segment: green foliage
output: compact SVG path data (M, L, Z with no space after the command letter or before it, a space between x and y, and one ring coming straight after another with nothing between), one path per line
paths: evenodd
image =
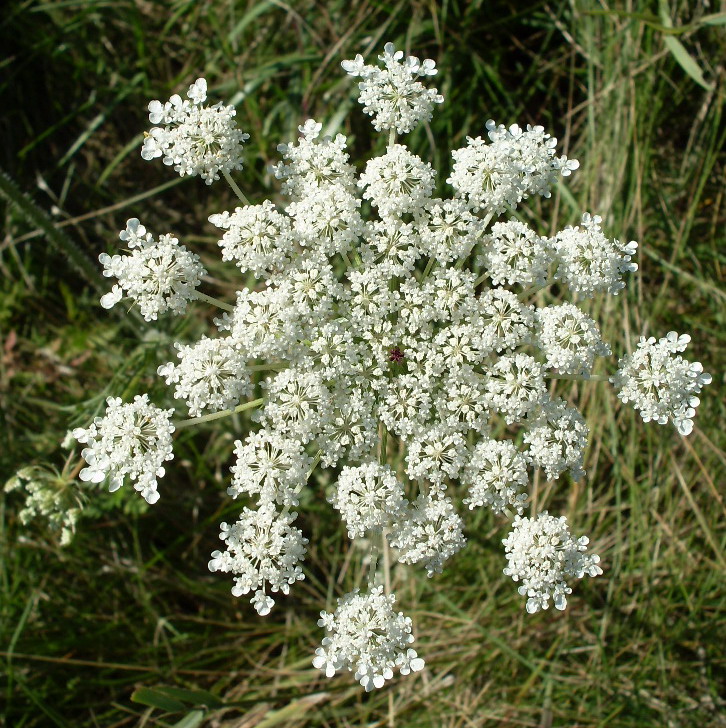
M239 123L251 134L248 168L237 180L254 201L276 193L268 168L279 142L295 138L297 125L312 116L350 135L355 159L364 157L372 139L368 120L356 109L354 84L339 71L340 59L377 51L387 39L438 62L437 84L447 100L429 126L411 134L410 145L447 176L448 150L483 132L485 120L543 124L583 166L550 200L535 202L521 214L547 234L577 220L582 209L600 213L612 236L639 241L639 273L619 298L593 301L593 312L616 353L630 350L641 333L692 332L692 352L718 380L702 399L693 436L686 441L668 429L644 425L607 390L560 382L561 395L577 399L593 432L584 482L534 482L536 504L567 514L576 531L590 534L607 570L602 578L578 585L566 614L527 615L502 568L501 523L483 512L470 519L467 546L444 575L428 580L407 570L394 573L400 603L412 617L428 670L365 697L349 678L326 681L311 665L317 613L361 580L358 557L323 498L326 479L301 507L303 531L312 535L306 580L264 620L229 595L229 584L206 570L218 523L237 509L224 495L232 443L246 428L244 416L227 419L226 430L181 431L161 502L148 510L134 492L97 493L72 545L61 549L40 523L21 527L15 492L0 498L0 722L12 727L125 725L316 726L385 725L394 713L396 726L724 726L724 549L725 404L718 396L724 361L724 231L723 17L684 0L611 6L587 1L318 2L11 0L0 21L2 166L14 182L4 181L0 251L0 483L25 466L66 461L60 445L68 429L86 423L103 408L104 397L150 391L158 405L170 404L154 373L174 339L193 340L210 312L199 306L186 320L144 324L100 310L91 260L114 245L127 217L140 216L151 229L173 231L200 253L221 299L232 295L206 216L235 204L226 187L170 177L172 172L138 157L149 98L166 98L204 74L214 97L237 104Z

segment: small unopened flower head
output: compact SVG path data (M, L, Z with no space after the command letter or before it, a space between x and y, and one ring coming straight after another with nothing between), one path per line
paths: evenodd
M443 102L443 96L434 88L427 88L418 79L423 77L436 75L437 71L434 60L427 59L422 62L416 57L410 56L405 59L402 51L397 51L392 43L387 43L384 47L384 53L378 57L384 63L384 68L365 64L360 54L352 60L345 60L340 64L349 75L363 79L359 84L360 95L358 100L363 106L364 113L373 117L372 123L377 131L394 129L401 134L410 132L420 121L427 122L431 119L434 105Z
M476 507L487 506L495 513L502 513L509 507L521 515L527 496L525 491L529 482L526 460L510 440L497 441L492 439L484 438L477 443L463 472L461 482L469 488L469 496L462 501L472 509Z
M546 402L528 424L523 439L529 446L527 454L535 466L543 468L548 479L556 479L566 470L570 471L573 479L577 480L585 474L583 467L583 457L589 433L589 429L579 411L569 406L560 398Z
M331 500L332 504L339 512L348 529L349 538L363 537L370 529L380 529L388 526L405 514L405 500L403 486L389 466L371 462L354 467L345 466L340 474Z
M153 504L158 500L157 479L164 476L163 462L173 459L171 434L175 429L170 420L174 410L163 410L149 402L147 393L136 397L133 402L124 404L120 398L108 397L106 411L103 417L97 417L88 429L78 428L73 431L73 437L79 442L88 445L80 453L88 465L79 474L80 480L98 483L109 477L109 491L119 490L127 476L147 502Z
M287 264L293 252L294 241L289 217L277 211L272 202L265 200L262 204L236 208L233 213L225 212L209 216L209 221L217 227L227 231L219 243L222 250L222 259L226 261L233 260L242 272L249 270L258 277L280 270Z
M175 93L166 104L156 100L149 102L149 119L152 124L162 124L152 128L146 136L141 154L146 161L161 157L164 164L171 166L181 175L200 176L209 184L218 179L220 174L242 169L242 145L250 136L238 129L234 120L236 108L218 103L212 106L202 106L206 98L207 82L200 78L190 86L185 100Z
M580 225L574 227L568 226L550 240L558 265L554 279L564 281L572 291L583 297L590 297L599 291L617 295L625 286L622 274L637 271L637 264L630 261L638 249L635 240L623 245L619 240L610 240L603 234L600 224L602 220L600 216L584 213Z
M292 584L305 578L299 563L304 560L308 541L297 528L291 525L297 517L296 513L279 514L271 507L264 507L258 510L244 509L237 522L231 525L223 522L220 526L220 539L225 542L226 551L214 551L208 566L210 571L235 574L232 594L237 597L253 592L251 602L261 616L268 615L275 602L267 592L288 594Z
M463 522L451 502L451 498L435 497L428 497L421 495L411 508L407 518L401 521L400 525L389 537L390 544L398 550L398 559L401 563L412 564L421 564L426 570L429 577L442 572L445 561L462 549L467 542L463 534Z
M518 589L520 594L527 597L526 611L532 613L550 608L550 599L558 610L565 610L567 603L567 596L573 592L567 581L588 575L592 577L602 574L599 556L586 553L588 538L584 536L576 539L571 535L565 515L557 518L544 511L533 518L516 516L510 533L503 541L508 562L503 572L517 582L522 582Z
M189 301L197 297L196 289L206 272L197 255L192 253L170 234L161 235L157 241L137 219L128 219L126 229L120 233L120 239L129 245L130 254L109 256L105 252L98 257L104 267L103 276L117 278L118 284L113 286L112 291L101 297L101 305L105 308L111 308L126 295L136 302L143 317L148 321L156 320L158 315L170 311L177 315L185 312Z
M176 342L177 355L181 361L177 364L170 362L157 368L157 375L164 377L168 385L175 384L174 397L186 401L191 418L200 415L205 409L216 411L234 408L243 396L251 391L250 377L245 368L246 359L244 355L235 345L231 337L212 339L205 337L189 347Z
M685 350L690 340L690 335L679 335L673 331L660 339L642 337L634 354L620 359L617 372L611 379L620 399L625 403L630 402L646 422L654 421L664 425L670 420L681 435L689 435L693 428L693 418L700 401L698 397L702 387L712 381L711 375L704 372L701 363L688 361L678 354Z
M536 311L537 333L537 345L546 357L546 365L558 373L580 375L588 375L591 371L596 356L605 356L611 353L608 345L602 341L600 331L596 323L575 305L567 303L540 308Z
M367 594L361 594L356 590L339 599L334 613L322 612L318 625L325 629L325 636L313 659L313 666L324 671L327 677L333 677L336 672L347 670L354 673L356 678L367 691L382 687L386 681L392 679L395 669L404 675L423 669L425 663L409 645L414 642L411 619L394 610L395 595L383 595L383 587L375 587Z
M389 146L384 155L372 158L367 164L365 170L360 176L359 186L363 189L363 197L370 200L382 217L391 216L395 217L418 210L429 200L434 184L434 173L431 165L409 152L404 145L397 144Z

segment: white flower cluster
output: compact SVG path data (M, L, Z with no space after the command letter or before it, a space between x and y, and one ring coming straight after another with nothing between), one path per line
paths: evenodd
M325 628L326 634L322 641L322 647L317 648L313 664L331 678L339 670L353 671L356 678L367 691L382 687L385 681L393 678L393 670L397 668L402 675L422 670L425 662L409 646L415 639L411 632L412 623L410 618L394 611L395 595L383 595L383 587L375 587L367 594L359 594L357 590L339 599L337 608L333 614L322 611L318 625Z
M234 213L225 212L213 215L209 219L212 224L227 231L219 243L222 250L222 259L226 261L234 260L242 272L251 271L258 277L284 268L292 253L294 239L291 234L289 218L278 212L272 202L266 200L260 205L237 208Z
M231 526L226 523L221 524L219 538L225 542L226 548L224 552L214 551L209 566L210 571L232 572L235 576L232 594L237 597L254 591L251 602L258 613L263 616L269 613L275 602L267 593L268 588L274 593L279 591L288 595L290 585L304 578L299 562L303 561L308 541L299 530L291 525L297 516L297 513L279 513L271 508L262 508L256 511L245 507L238 521Z
M197 298L196 288L206 271L201 264L197 255L190 252L172 235L164 234L157 241L135 217L127 221L126 227L118 237L130 247L130 254L110 256L103 252L98 258L104 267L103 276L118 278L118 283L113 286L112 291L101 297L101 305L109 310L124 297L124 293L136 302L143 317L148 321L156 320L158 315L170 311L176 314L183 314L186 310L188 301Z
M465 197L473 209L499 215L534 194L550 198L552 186L560 176L568 176L579 167L579 161L555 156L556 139L545 133L543 127L528 125L525 131L516 124L506 128L490 120L486 123L490 144L481 137L467 139L467 146L452 152L454 163L452 173L448 181L459 195Z
M242 145L250 136L237 129L234 119L237 110L232 106L224 106L220 103L210 106L202 106L207 96L207 81L200 77L189 87L186 100L175 94L164 104L157 100L151 101L148 106L150 123L164 125L153 127L146 136L141 155L146 161L161 157L164 164L171 166L181 175L200 176L208 185L219 178L219 174L242 169Z
M555 235L551 242L558 265L554 280L563 280L573 292L583 297L590 297L598 292L618 293L625 285L621 274L636 271L638 266L630 260L636 254L637 244L634 240L624 245L617 240L609 241L602 231L600 225L602 220L600 216L583 213L580 226L568 227Z
M359 170L349 161L345 136L321 137L322 124L311 119L301 126L299 140L278 147L283 159L272 169L289 201L284 210L268 201L213 215L209 220L223 231L221 256L262 281L237 291L235 306L215 320L217 332L191 345L177 344L179 363L166 363L157 371L202 421L250 408L259 428L236 442L229 496L254 500L233 525L221 524L226 551L214 551L209 569L233 574L235 596L251 593L257 612L267 615L274 603L268 592L285 592L301 578L306 539L293 524L301 492L316 466L338 469L328 497L353 538L363 538L404 564L417 564L432 576L467 543L458 504L515 518L513 530L504 542L509 563L504 572L520 582L528 611L565 606L570 580L601 573L597 557L585 554L587 539L571 537L565 520L540 513L524 519L531 470L540 469L548 479L583 476L588 429L580 413L556 394L553 379L604 381L608 376L592 373L598 359L611 353L595 321L573 302L535 308L533 294L554 282L564 283L579 301L600 292L618 293L637 246L606 239L597 216L583 215L581 224L546 238L516 219L494 219L533 195L549 197L552 185L578 168L577 162L555 154L556 141L540 128L487 124L489 144L479 137L453 153L452 194L435 196L437 171L394 138L428 116L440 97L414 79L434 73L433 62L408 58L386 45L383 71L364 64L361 56L342 65L349 74L363 77L360 97L376 128L391 131L387 149ZM367 689L383 685L397 667L403 675L424 665L407 645L413 640L410 620L393 611L394 597L376 586L375 559L371 558L368 593L353 592L341 598L334 614L321 613L326 636L314 662L329 676L349 668ZM129 406L110 399L107 416L75 436L88 444L83 479L97 481L110 474L116 488L128 474L151 502L156 499L156 480L171 455L169 413L152 407L144 396ZM710 380L700 367L673 356L689 339L671 334L659 342L645 339L612 379L623 401L632 401L646 419L673 420L682 432L689 431L699 389ZM153 313L184 306L201 274L195 263L175 252L176 267L149 265L134 290L137 300L157 290ZM148 237L136 220L121 237L133 248L143 248ZM173 143L181 169L195 168L195 152ZM154 118L191 107L172 100L169 109L153 106ZM198 82L189 93L195 113L205 90Z
M377 131L394 129L400 134L409 133L420 121L427 122L431 119L434 105L442 103L444 99L435 89L428 89L417 78L436 75L437 71L434 60L427 59L422 62L414 56L410 56L405 59L402 51L396 51L394 44L388 42L384 47L384 53L378 57L384 64L384 68L365 64L363 57L359 54L352 60L343 61L341 65L350 76L363 78L359 86L360 95L358 101L362 104L364 113L373 116L372 124Z
M606 356L611 353L608 345L602 341L597 324L575 305L567 303L540 308L536 313L537 325L537 343L545 357L547 365L558 373L587 375L592 369L596 356Z
M405 515L405 497L403 484L399 482L389 466L370 462L356 467L344 467L339 475L334 495L331 501L333 505L340 513L347 526L349 538L364 537L367 531L383 528Z
M551 599L557 609L564 610L567 603L567 595L573 591L567 584L566 578L581 578L585 575L593 577L603 573L599 563L599 556L585 553L589 539L585 536L575 539L570 533L565 515L558 518L543 511L534 518L516 516L510 534L503 541L509 563L503 572L517 582L523 582L518 590L520 594L527 597L526 610L530 613L548 609Z
M645 422L654 421L664 425L670 420L682 436L692 433L695 409L700 403L698 396L703 386L713 381L711 375L704 372L700 362L689 362L677 354L686 350L690 335L680 335L672 331L660 339L642 337L635 352L619 361L618 371L611 379L620 399L625 403L630 402L640 413Z
M88 466L80 471L80 480L98 483L110 478L109 490L113 492L121 487L126 477L133 481L135 488L150 505L158 501L157 478L162 478L165 472L163 462L173 459L172 444L172 434L175 428L170 420L174 410L162 410L149 402L148 395L135 396L133 403L123 404L120 398L107 397L107 407L104 416L95 418L89 429L79 428L73 430L73 436L78 442L88 444L81 453Z
M250 377L245 368L245 358L228 338L211 339L204 337L191 347L175 343L181 362L176 366L172 361L159 367L157 371L158 375L164 377L168 385L176 384L174 396L185 400L191 416L198 416L206 409L217 411L234 407L242 397L251 391Z

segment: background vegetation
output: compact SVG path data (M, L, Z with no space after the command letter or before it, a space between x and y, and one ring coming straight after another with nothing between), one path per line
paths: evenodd
M62 549L41 522L23 528L16 518L22 499L0 493L0 724L19 726L343 726L726 726L724 466L724 230L723 17L703 2L470 1L283 0L11 0L0 19L0 163L13 183L2 177L0 269L0 485L22 465L54 465L56 486L75 497L78 455L60 447L67 429L88 422L110 393L126 396L150 390L159 404L168 396L153 375L173 339L197 336L211 313L200 306L187 319L148 325L100 309L94 259L113 248L127 217L140 216L153 231L172 230L201 253L222 298L235 289L216 254L216 235L205 217L235 204L223 182L208 188L138 156L149 98L165 98L204 74L215 97L236 103L240 125L251 133L248 167L238 179L253 201L277 193L267 169L279 142L295 138L297 125L312 115L349 134L358 159L370 150L371 130L338 63L358 52L375 54L387 39L440 65L437 84L447 99L430 126L411 135L411 145L446 174L448 150L483 132L485 120L544 124L583 166L549 201L533 202L523 214L545 234L574 222L582 210L598 211L613 236L640 241L638 274L621 296L592 304L615 353L632 349L640 334L664 335L671 328L694 335L690 355L715 375L687 441L670 429L644 425L602 386L559 385L563 394L579 402L593 431L584 482L534 482L536 504L568 514L577 532L590 534L606 569L604 577L578 585L566 613L527 615L510 581L502 575L504 524L481 512L468 520L469 547L432 581L409 570L394 573L401 607L412 616L427 670L365 696L349 676L329 681L311 667L318 612L359 580L358 558L323 498L323 479L301 507L303 529L311 539L306 580L265 619L231 596L229 579L208 573L206 563L217 542L217 524L237 509L223 494L232 442L247 426L241 417L222 429L182 433L159 503L150 512L130 488L113 495L94 492L73 544Z

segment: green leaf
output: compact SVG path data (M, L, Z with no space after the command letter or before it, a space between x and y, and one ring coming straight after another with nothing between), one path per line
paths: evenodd
M5 198L27 222L43 231L47 239L60 251L64 253L80 273L99 291L104 291L106 284L104 279L98 271L97 266L78 246L70 237L58 228L45 211L41 208L27 195L21 191L10 176L0 169L0 197Z
M194 710L179 721L174 724L173 728L196 728L201 724L205 717L204 711L198 710Z
M677 62L690 77L706 90L712 90L713 86L706 81L700 67L678 39L667 34L664 38L665 45L671 52Z
M202 705L216 708L224 706L224 702L219 698L210 692L203 690L192 690L168 686L161 686L156 689L160 692L172 698L192 706L198 706Z
M268 0L265 2L257 3L252 5L251 9L241 18L230 32L227 39L231 42L235 40L246 27L260 15L264 13L272 7L277 8L278 6L277 2L273 2L272 0Z
M324 692L308 695L294 701L281 709L268 712L263 720L257 724L257 728L273 728L273 726L288 725L290 721L299 719L320 703L325 701L329 698L330 693Z
M157 708L166 712L181 712L185 710L185 705L181 702L161 692L160 690L142 687L134 691L131 696L131 701L152 707Z
M708 84L703 75L701 68L678 39L671 35L664 35L664 42L666 46L672 54L677 62L690 77L706 90L712 90L712 85ZM660 0L659 6L660 16L664 26L669 29L673 27L673 23L668 13L668 5L666 0Z

